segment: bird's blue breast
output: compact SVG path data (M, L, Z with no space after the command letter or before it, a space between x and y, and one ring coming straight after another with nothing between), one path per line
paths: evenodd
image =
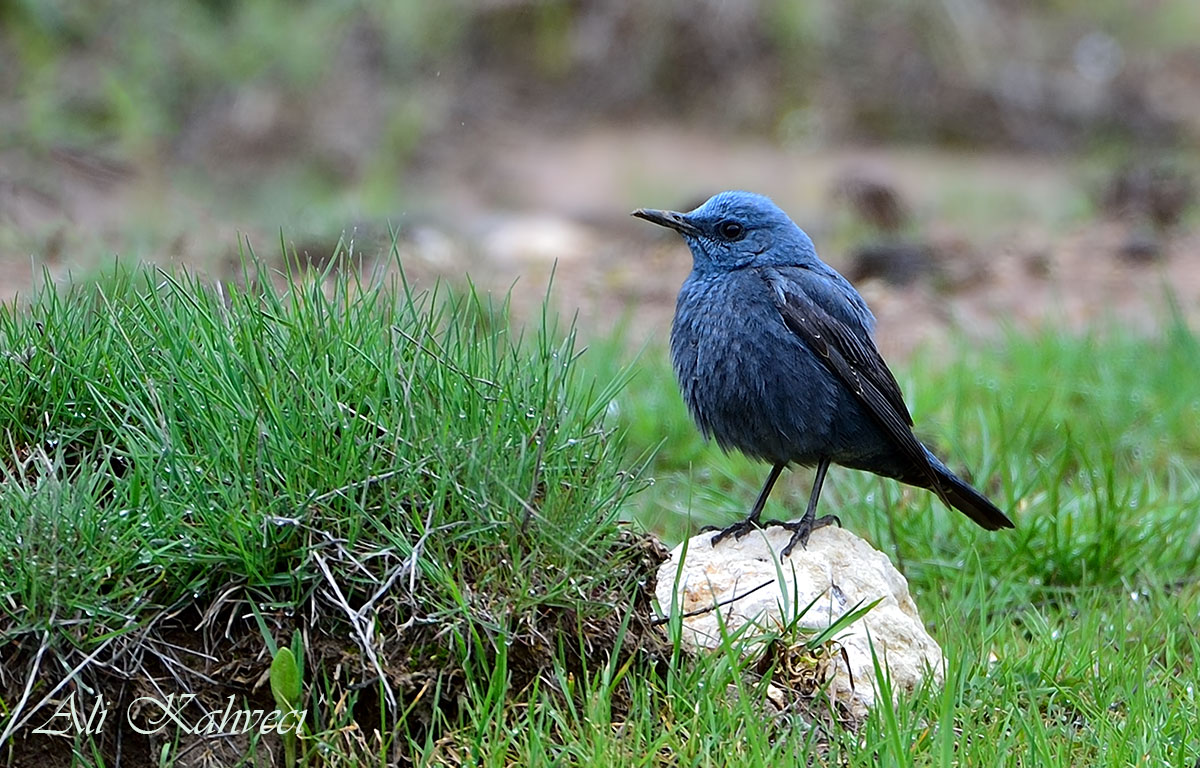
M672 360L685 402L701 430L727 449L737 449L749 455L773 462L816 463L822 446L827 445L842 394L810 350L786 327L758 270L751 268L715 275L692 275L685 282L678 298L671 338Z

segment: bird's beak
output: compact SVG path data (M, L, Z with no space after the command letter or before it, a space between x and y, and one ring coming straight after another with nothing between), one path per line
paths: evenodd
M632 212L632 216L675 230L686 236L698 235L699 231L687 218L684 214L672 211L640 208Z

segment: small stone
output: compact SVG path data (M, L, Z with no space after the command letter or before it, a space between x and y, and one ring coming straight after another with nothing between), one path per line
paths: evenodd
M854 283L874 278L895 286L906 286L936 272L936 265L929 248L921 244L895 241L891 242L880 242L864 243L853 250L849 258L847 277Z
M713 548L711 531L686 541L686 558L681 569L682 543L658 571L657 599L662 610L690 613L721 604L719 608L683 618L682 643L692 652L720 647L723 624L726 635L744 629L750 635L777 630L790 624L799 611L814 603L797 621L799 627L818 633L844 615L881 598L876 606L833 638L843 653L832 654L833 663L825 665L828 695L856 717L864 716L877 700L872 649L888 672L895 693L914 691L928 675L940 686L944 677L942 651L926 630L909 593L906 581L885 555L854 534L834 526L813 531L807 549L796 548L790 556L781 559L779 553L787 546L792 532L778 527L755 531L738 540L726 539Z
M1146 220L1159 230L1174 228L1197 201L1197 186L1193 174L1185 166L1164 161L1142 161L1128 164L1117 170L1109 180L1102 194L1101 204L1105 212L1112 217L1136 220Z
M552 263L556 261L565 262L585 259L596 251L597 246L594 238L588 229L569 220L548 216L527 216L508 218L495 224L479 243L483 253L496 262L510 264Z
M1119 255L1125 261L1132 264L1145 264L1153 262L1160 258L1162 251L1159 239L1152 231L1145 227L1137 227L1130 232L1119 248Z
M834 181L832 191L834 199L844 200L860 219L880 232L895 232L905 227L911 219L910 209L898 187L886 173L879 169L855 168L843 172Z

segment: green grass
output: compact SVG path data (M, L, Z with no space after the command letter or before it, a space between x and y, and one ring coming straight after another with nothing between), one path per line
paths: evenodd
M921 436L934 450L1012 512L1019 525L1014 533L987 534L940 505L935 496L863 473L834 468L822 498L852 528L881 545L894 547L913 568L960 565L963 552L982 545L1008 575L1049 587L1110 585L1141 571L1161 570L1163 578L1183 578L1200 567L1200 431L1200 390L1189 382L1193 371L1200 369L1200 345L1186 326L1176 322L1157 341L1115 332L1078 337L1010 334L1003 342L974 350L962 340L952 361L939 360L927 352L897 371ZM651 469L657 491L639 496L639 518L674 541L695 525L727 522L748 507L766 474L764 466L699 441L674 386L664 351L644 352L632 381L615 401L631 445L661 445ZM801 514L809 490L809 471L795 469L770 504Z
M1011 512L1019 527L1013 532L985 533L926 493L862 473L834 468L821 498L825 512L836 510L846 526L876 543L902 565L922 613L951 663L945 692L929 692L904 703L894 718L876 711L858 736L835 739L827 763L922 765L1192 765L1200 755L1200 676L1195 671L1200 619L1200 431L1200 391L1193 378L1200 365L1200 342L1181 321L1169 319L1162 337L1151 340L1115 329L1084 336L1010 334L999 343L977 348L959 340L950 359L925 353L897 369L922 437ZM699 441L674 386L663 350L642 352L635 377L616 399L630 445L660 445L650 470L654 489L635 498L632 515L673 541L706 524L728 524L748 509L768 468ZM768 504L778 517L798 517L807 499L811 473L800 469L787 478Z
M603 342L584 354L550 316L523 338L510 329L505 310L466 293L421 295L338 277L287 280L253 271L242 288L206 286L186 276L119 274L96 285L42 293L29 309L0 311L0 560L0 649L24 648L19 673L4 678L0 717L14 713L37 647L47 647L31 704L87 654L149 636L170 611L218 609L253 668L259 622L280 646L305 626L311 764L351 765L409 759L415 764L696 766L793 764L872 765L1193 766L1200 755L1196 662L1200 644L1200 387L1200 342L1179 322L1153 340L1125 334L1011 336L980 349L960 341L953 356L921 355L896 369L924 439L1014 514L1017 531L988 534L922 492L849 470L832 470L822 504L902 564L924 618L947 654L947 684L879 708L858 728L805 728L799 713L765 718L759 703L765 683L735 642L725 652L690 660L670 642L652 649L634 610L641 573L617 523L624 515L676 542L703 523L733 521L751 502L766 469L703 443L685 415L661 349L644 350L627 384L620 343ZM388 715L369 659L335 654L360 648L329 583L373 620L367 627L407 721ZM770 503L781 517L806 501L808 473L797 470ZM109 765L112 757L80 739L77 765ZM645 491L637 469L655 448Z
M574 333L550 319L526 340L511 335L503 306L490 306L474 296L412 295L400 284L392 292L344 278L294 280L278 290L266 272L246 274L246 288L205 286L190 277L119 272L99 285L43 292L29 311L0 313L0 432L4 446L0 487L0 625L5 643L30 643L66 660L150 631L165 614L211 604L221 594L238 602L236 625L253 627L249 612L264 613L279 637L289 637L294 615L320 606L328 615L309 622L316 637L347 635L339 608L363 609L367 630L397 636L392 645L418 659L383 658L410 672L441 673L439 658L486 659L541 620L551 633L566 614L583 624L629 600L635 587L618 553L617 511L638 480L603 417L614 385L576 381ZM37 681L34 702L59 678L49 673ZM16 697L4 701L0 713L17 709ZM597 552L605 555L605 569L594 568Z
M303 529L315 528L354 547L363 539L383 540L404 554L418 535L448 526L470 529L448 539L479 545L512 545L510 517L528 513L553 532L542 555L565 567L596 541L597 524L611 516L630 483L614 473L599 474L615 448L599 419L607 402L601 392L568 387L574 340L555 340L553 328L523 345L493 316L504 311L469 298L412 297L397 304L379 290L338 279L328 296L316 281L296 282L283 294L267 285L268 275L254 276L254 288L210 290L194 280L160 273L142 278L119 273L105 286L43 295L31 313L0 318L7 368L0 410L11 473L3 487L4 536L26 540L6 587L30 619L67 607L113 616L135 613L136 600L152 586L168 601L212 586L232 571L252 585L274 585L304 548Z

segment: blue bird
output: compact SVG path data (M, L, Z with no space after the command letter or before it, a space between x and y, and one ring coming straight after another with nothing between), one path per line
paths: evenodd
M679 292L671 334L671 357L682 395L697 426L725 450L736 449L773 466L747 519L719 531L711 543L767 525L779 525L794 532L783 554L788 556L796 544L806 546L811 531L841 521L835 516L816 517L816 507L830 463L870 472L933 491L946 503L988 530L1015 527L1009 518L978 491L955 475L917 439L899 387L872 340L876 321L862 297L843 276L819 259L811 239L771 199L745 191L720 192L690 213L639 208L632 215L679 232L692 250L693 268ZM806 511L798 522L759 521L765 503L782 470L790 464L817 467Z

